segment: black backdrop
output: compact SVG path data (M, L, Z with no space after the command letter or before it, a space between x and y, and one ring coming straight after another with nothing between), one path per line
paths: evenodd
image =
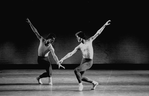
M72 50L78 43L76 39L74 34L78 31L84 31L88 37L94 35L99 28L109 19L112 21L110 26L107 26L101 35L95 40L93 44L94 48L94 64L121 63L142 64L148 64L149 60L148 61L149 56L148 35L148 11L147 2L137 2L139 1L134 2L110 1L106 1L82 0L55 0L51 1L47 0L39 0L17 1L8 1L10 0L1 2L1 6L0 11L1 9L0 29L1 33L0 38L0 64L37 64L36 60L37 56L37 50L39 41L38 40L27 23L26 22L26 18L29 18L33 24L37 29L42 36L45 36L51 32L56 34L56 40L54 45L56 53L59 59ZM81 58L81 53L77 52L74 56L68 59L63 63L67 64L75 64L80 62ZM55 63L52 58L51 57L52 63Z

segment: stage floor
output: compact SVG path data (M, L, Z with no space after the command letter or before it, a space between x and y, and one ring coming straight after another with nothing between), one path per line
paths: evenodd
M88 77L99 82L99 84L95 90L90 90L92 86L91 84L84 83L84 90L81 92L78 91L78 85L77 81L73 72L73 70L53 70L53 86L48 85L47 82L47 78L41 80L46 84L42 85L38 85L37 80L36 82L36 77L45 71L41 69L23 69L19 70L15 69L17 70L0 70L0 96L149 96L149 70L128 70L130 71L124 70L89 70L84 74Z

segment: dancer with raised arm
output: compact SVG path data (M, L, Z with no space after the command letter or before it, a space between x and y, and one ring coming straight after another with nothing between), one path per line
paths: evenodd
M107 25L111 25L110 24L109 22L112 20L108 20L96 33L96 34L88 39L86 39L83 32L81 31L77 32L75 35L78 41L79 43L80 41L80 44L74 48L75 49L71 52L70 52L62 58L59 62L61 63L66 59L70 57L75 53L78 51L76 50L81 50L82 54L83 57L80 65L76 68L75 68L74 72L78 81L79 85L79 91L82 91L83 90L83 86L82 81L87 82L93 84L93 86L91 90L94 90L98 84L98 82L88 79L90 78L84 77L83 78L83 73L84 75L85 71L91 68L93 64L93 53L94 55L92 43L101 33Z
M50 52L51 52L52 55L54 59L58 65L59 69L60 67L65 68L65 67L60 64L58 58L55 53L55 51L52 45L55 39L55 38L54 34L50 34L45 38L44 38L39 34L37 30L33 25L29 19L27 17L27 24L28 22L32 30L35 34L39 40L40 41L38 49L38 64L40 64L45 68L46 72L45 72L38 77L37 76L37 80L39 84L43 84L41 80L43 78L44 78L48 77L49 79L49 80L48 84L52 85L52 66L48 57Z

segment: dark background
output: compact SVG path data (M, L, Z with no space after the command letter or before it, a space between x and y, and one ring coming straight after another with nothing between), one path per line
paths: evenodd
M94 64L111 64L115 63L136 64L148 64L149 53L149 49L148 40L149 40L148 33L148 9L147 2L139 1L132 2L128 1L112 1L104 0L100 1L88 0L30 0L10 1L9 0L1 2L0 15L0 64L37 64L37 51L39 42L26 21L26 18L29 18L40 34L44 37L50 33L55 33L57 38L54 44L56 54L60 59L69 52L73 50L75 46L79 44L76 39L74 34L79 31L84 31L87 37L94 35L102 26L107 20L112 20L111 25L106 27L102 34L94 41L93 45L95 54L94 55ZM64 61L64 64L76 64L80 63L81 57L81 52L78 51L75 55L68 59ZM53 59L51 58L52 63L55 63Z

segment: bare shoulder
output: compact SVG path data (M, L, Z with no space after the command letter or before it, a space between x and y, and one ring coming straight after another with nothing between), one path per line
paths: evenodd
M91 36L90 38L85 41L87 42L93 42L93 40Z
M92 43L94 41L90 38L86 40L85 41L85 45L88 44Z

